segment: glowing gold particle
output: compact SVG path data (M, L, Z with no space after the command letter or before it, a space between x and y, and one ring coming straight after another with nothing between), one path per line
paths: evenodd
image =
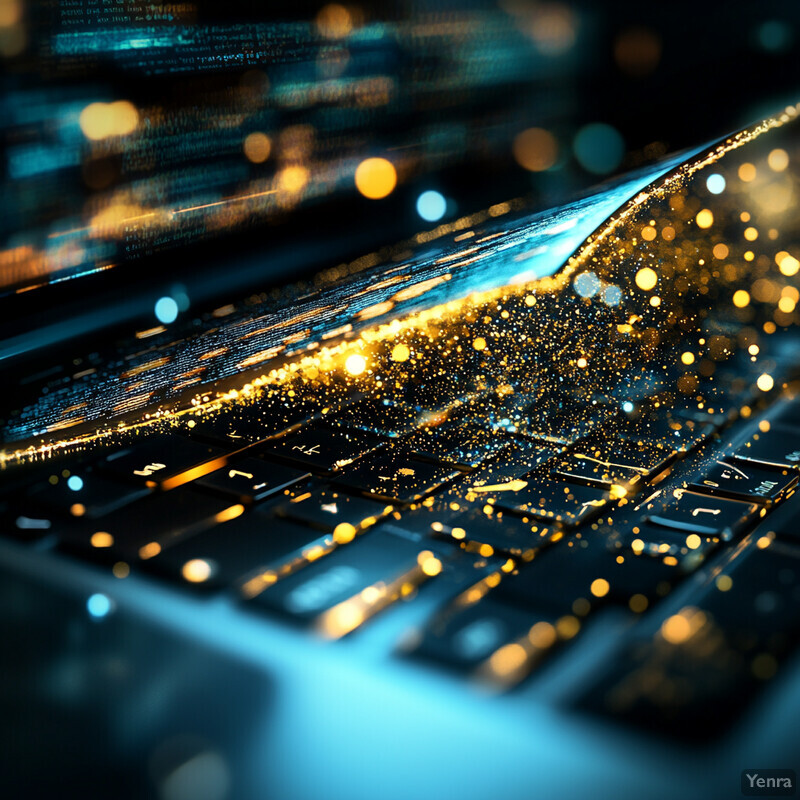
M485 339L481 337L477 337L473 342L472 346L476 350L481 351L486 348L486 343Z
M391 355L392 360L396 362L404 362L408 360L410 356L410 350L405 344L398 344L393 349Z
M689 534L686 539L686 546L690 549L694 550L699 548L702 542L700 536L696 534Z
M800 261L792 256L788 253L780 253L775 256L781 273L788 277L794 276L800 269ZM778 258L779 256L782 256L779 261Z
M271 151L271 140L267 135L261 132L253 132L246 137L243 144L243 148L246 158L253 163L262 163L268 159Z
M333 539L338 544L344 544L348 543L354 539L356 535L356 528L350 523L343 522L337 525L333 533Z
M351 13L346 7L339 4L328 4L321 9L316 18L317 29L322 36L329 39L341 39L346 37L351 31L353 27L353 21Z
M658 281L658 275L651 267L644 267L637 271L635 278L636 285L643 291L648 291L654 288Z
M737 308L744 308L749 305L750 301L750 294L745 290L740 289L735 292L732 299L734 304Z
M738 170L738 178L744 182L750 182L754 180L757 174L756 167L750 163L743 163Z
M365 357L359 354L352 354L345 360L345 369L350 375L357 376L365 372L367 365L367 361Z
M748 241L755 241L758 237L758 230L754 227L750 226L745 229L743 234L745 239Z
M391 194L397 183L397 173L392 163L385 158L367 158L359 164L355 173L355 183L358 190L363 196L372 199L381 199Z
M525 649L519 643L511 643L502 647L492 654L489 661L489 668L498 676L507 676L521 668L525 663L527 659L527 654Z
M774 380L769 374L765 373L760 375L756 382L757 386L760 390L764 392L768 392L773 389L774 384Z
M514 158L520 166L529 171L538 172L547 170L555 164L558 156L558 144L554 136L546 130L539 128L530 128L520 133L515 137L512 148Z
M598 578L591 583L590 590L593 595L599 598L606 596L610 590L610 586L608 581L602 578Z
M776 148L769 153L767 161L769 168L775 172L783 172L788 167L789 161L789 156L787 152L780 148Z
M653 241L656 237L656 230L651 226L646 226L642 229L641 234L642 238L647 241Z
M184 564L181 571L185 580L192 583L201 583L206 581L212 575L212 568L210 563L203 559L192 559Z
M693 353L686 351L681 356L681 360L684 365L690 365L694 363L695 357Z
M125 101L117 101L110 103L98 102L92 103L85 107L79 117L79 124L84 135L90 140L97 141L114 136L122 136L130 134L137 128L139 119L138 112L131 102Z
M710 228L714 222L714 217L712 212L708 209L701 209L696 216L695 220L698 227L705 229Z
M93 548L109 548L113 546L114 542L113 536L107 532L96 532L91 537L90 542Z
M719 575L716 580L716 587L719 591L723 592L727 592L731 589L733 585L733 581L729 575Z
M713 254L714 258L721 260L727 258L729 254L729 250L728 246L723 243L719 243L714 246L713 250Z
M692 627L689 620L684 614L675 614L664 621L661 627L661 633L664 639L672 644L681 644L690 638L692 634Z

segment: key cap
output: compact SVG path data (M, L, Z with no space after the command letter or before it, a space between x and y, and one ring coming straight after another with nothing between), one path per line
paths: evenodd
M565 480L608 489L615 485L629 487L651 479L663 473L676 457L674 451L646 442L620 439L604 440L595 437L577 443L573 451L554 461L554 475Z
M617 432L620 437L630 439L642 439L660 443L680 454L686 454L707 441L716 431L718 427L708 422L673 415L662 409L660 415L657 409L636 419L628 419L620 423Z
M598 428L609 423L618 413L616 409L606 405L597 405L585 404L572 400L560 401L556 402L549 399L542 399L531 409L528 421L520 427L519 432L530 437L565 445L569 445L585 437Z
M635 724L686 739L706 739L732 730L733 724L760 686L772 679L796 643L800 627L800 550L775 543L763 550L756 548L741 555L676 613L659 618L618 654L581 698L580 707L611 714Z
M687 487L692 491L707 494L718 495L760 504L767 505L777 501L797 484L798 476L792 471L731 457L717 462Z
M420 457L436 461L446 461L465 468L475 468L508 445L506 437L495 435L483 429L472 426L450 424L437 427L423 428L408 439L404 443L414 454Z
M462 670L474 670L502 646L527 633L535 623L540 621L553 622L549 616L546 620L526 610L496 601L490 596L470 603L464 598L459 598L448 608L436 615L411 643L409 648L413 657L427 659ZM478 596L483 589L479 583L472 591Z
M556 543L544 551L531 562L520 567L519 574L502 581L494 595L514 605L523 605L541 613L548 613L558 616L609 601L627 605L636 594L650 600L665 596L682 577L677 565L666 564L661 560L640 556L624 557L622 562L600 542L591 544L585 539L573 539Z
M393 506L360 497L348 495L331 488L313 490L299 495L275 509L277 515L303 523L325 532L333 532L340 524L350 525L357 529L366 529L393 511Z
M472 511L444 521L434 520L429 526L432 534L447 541L453 541L469 552L476 552L485 557L490 557L496 553L513 556L525 560L530 560L541 546L553 537L555 530L537 522L527 523L516 517L498 511L489 516L481 511Z
M151 434L110 455L98 465L99 469L138 485L151 486L159 485L166 490L196 479L224 466L227 460L224 451L175 434Z
M609 492L593 487L576 484L570 484L553 480L539 470L518 481L514 491L509 491L496 495L496 505L498 509L560 523L561 527L571 528L588 521L601 512L612 501Z
M707 555L717 548L720 541L718 537L704 533L686 532L667 527L661 527L644 521L636 524L630 532L612 534L611 539L616 541L620 547L619 553L627 558L630 554L664 560L669 565L675 566L679 563L684 572L695 570Z
M759 506L747 503L679 490L676 495L670 495L668 500L657 500L642 507L645 519L654 525L670 529L687 534L693 533L702 536L716 536L723 540L729 540L735 535L741 532L759 514Z
M427 463L416 459L402 448L388 450L369 456L337 478L337 483L365 493L370 496L390 502L410 503L420 499L463 474L451 465Z
M428 542L421 543L392 534L383 529L376 529L347 546L339 548L324 558L265 589L250 600L254 606L279 611L299 621L311 621L327 611L332 613L319 619L318 627L323 634L336 639L354 630L367 619L399 598L404 583L410 589L441 573L442 559L431 550Z
M199 416L187 420L185 430L191 437L217 444L227 449L239 449L260 443L314 417L319 410L318 404L308 399L294 398L283 398L276 396L270 399L226 408L217 413Z
M259 458L248 458L230 462L224 467L197 481L196 485L220 494L228 496L241 502L252 503L277 494L311 477L309 472L266 461Z
M183 537L192 535L224 519L241 514L245 507L225 499L203 494L187 487L175 491L146 497L96 520L78 520L64 532L63 543L66 549L78 551L102 559L133 561L151 557Z
M464 482L464 488L474 494L488 497L509 491L515 491L515 487L519 486L518 481L529 474L538 466L555 459L564 449L557 445L531 441L518 437L509 437L506 446L494 456L483 463L477 471L467 476Z
M420 412L409 406L388 401L363 399L336 412L336 418L334 424L369 431L384 437L395 438L415 430L419 423Z
M310 559L319 557L334 548L332 540L314 529L274 517L257 508L230 521L216 525L161 552L147 562L147 567L171 578L207 588L231 586L254 575L263 576L257 583L264 585L303 566Z
M269 453L298 463L316 472L325 473L340 471L361 457L385 445L385 439L367 431L344 429L315 422L270 444Z
M146 486L137 486L126 483L115 481L87 469L73 472L68 478L61 479L54 485L47 483L28 493L18 504L16 510L20 513L31 517L62 518L84 517L88 519L95 519L111 512L149 494L151 489Z
M736 454L739 458L772 464L787 469L800 470L800 430L790 427L775 424L765 432L760 431L754 434L749 441L737 450Z

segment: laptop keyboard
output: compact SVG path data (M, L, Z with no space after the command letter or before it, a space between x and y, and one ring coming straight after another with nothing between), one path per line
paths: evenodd
M710 270L719 251L710 232L683 250L655 239L657 224L680 224L691 233L695 209L679 192L648 207L652 221L634 224L591 259L592 270L549 292L491 292L349 336L264 372L234 396L228 394L163 418L11 473L0 494L5 534L111 568L120 579L135 571L198 593L224 592L252 614L274 617L329 639L368 636L372 624L402 608L419 610L391 648L391 657L506 690L536 678L613 611L618 636L586 681L569 694L574 708L679 737L709 737L724 732L791 654L800 632L800 535L796 494L800 470L800 402L797 398L798 340L787 311L768 304L787 297L769 257L744 254L769 284L751 288L768 310L729 303L738 273L732 264ZM642 223L653 231L639 239Z
M677 734L710 735L721 731L755 688L773 675L796 639L800 593L800 540L791 515L765 534L766 517L791 506L800 473L800 402L767 393L741 416L742 398L729 395L712 410L698 401L660 405L655 397L639 398L633 415L617 400L592 403L563 396L555 407L536 392L476 386L429 409L399 390L392 398L367 397L357 386L328 406L311 397L277 397L224 409L212 417L198 415L170 428L135 435L102 457L61 458L42 466L6 499L6 528L18 539L51 543L68 554L110 566L122 575L131 569L179 584L189 591L232 593L248 609L290 621L327 638L363 635L372 619L425 597L425 617L398 641L395 655L506 689L535 678L539 667L568 649L604 608L615 607L631 620L620 632L617 654L575 700L578 707ZM690 584L678 608L671 601L677 590Z

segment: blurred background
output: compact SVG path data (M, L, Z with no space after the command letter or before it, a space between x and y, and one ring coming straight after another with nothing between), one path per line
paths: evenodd
M508 0L417 0L346 4L313 2L86 0L0 0L0 128L4 190L0 199L0 296L7 325L47 305L53 293L26 291L66 282L55 296L83 298L169 271L189 284L201 258L266 251L279 245L308 247L310 270L517 196L529 210L545 209L610 176L644 166L673 151L719 137L798 98L800 6L791 2L740 3L735 10L717 4ZM279 279L286 267L265 259L258 283Z

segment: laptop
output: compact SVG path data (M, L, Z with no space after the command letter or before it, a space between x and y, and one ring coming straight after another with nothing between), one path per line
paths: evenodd
M800 556L800 383L797 187L799 105L787 105L726 136L623 172L612 126L582 128L573 149L587 174L616 176L581 192L545 186L564 166L556 113L533 126L507 89L556 79L581 30L566 7L421 9L393 16L332 4L297 23L287 8L266 22L243 7L114 6L85 2L25 13L11 2L5 27L8 196L0 276L4 314L0 532L4 785L8 797L222 798L715 798L794 795L798 763ZM491 190L467 185L511 148L515 160ZM519 192L519 174L543 179Z

